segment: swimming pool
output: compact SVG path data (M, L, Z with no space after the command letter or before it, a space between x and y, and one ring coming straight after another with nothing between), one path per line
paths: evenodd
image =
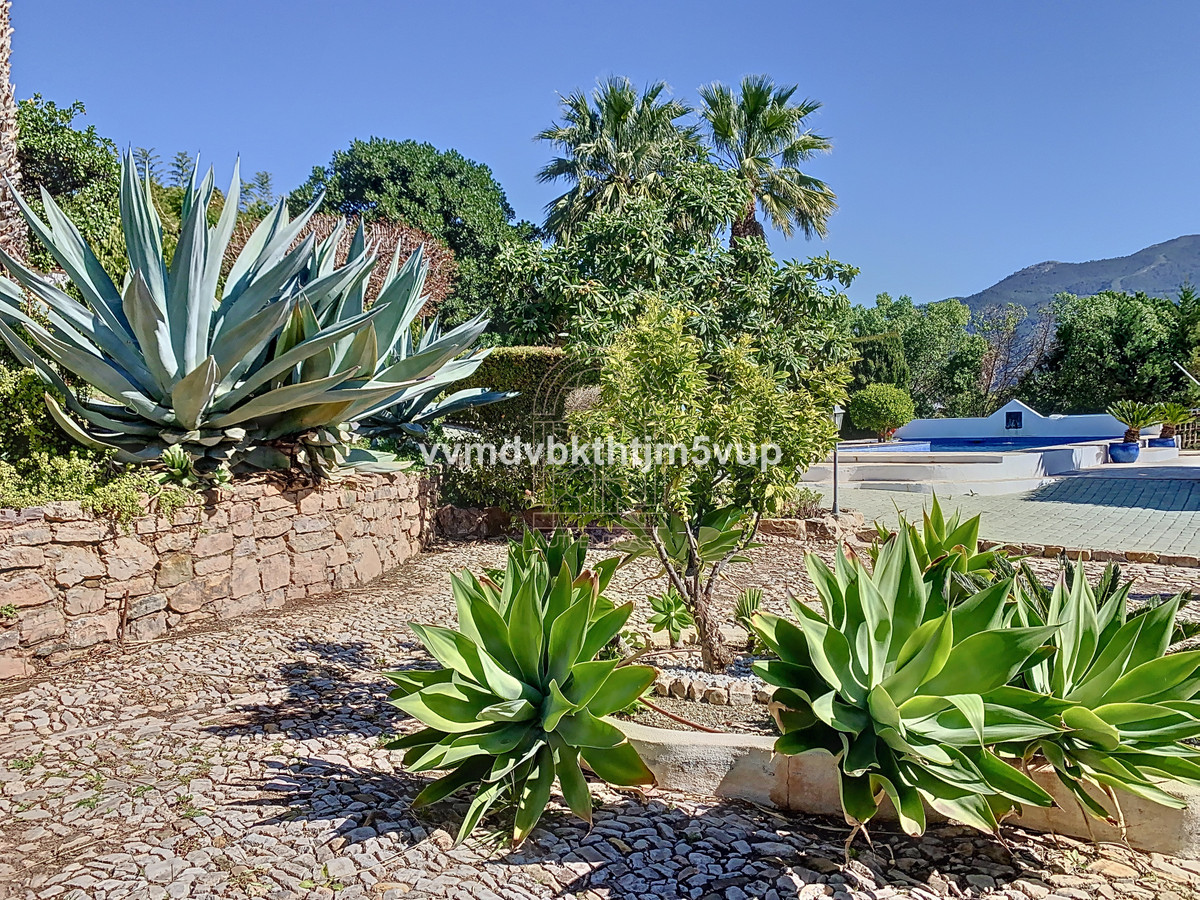
M855 445L842 445L840 449L844 452L874 451L879 452L1004 452L1029 450L1069 444L1119 440L1121 436L1113 437L1072 437L1027 437L935 438L927 440L902 440L881 444Z

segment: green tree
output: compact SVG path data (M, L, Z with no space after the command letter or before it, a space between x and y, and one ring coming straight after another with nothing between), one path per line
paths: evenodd
M851 365L852 380L849 388L851 392L860 390L870 384L878 383L891 385L904 390L908 389L910 377L903 344L897 332L857 337L852 341L854 350L858 357Z
M889 441L896 430L914 419L915 413L912 398L904 391L889 384L872 384L850 396L847 412L854 425L861 429L875 433L880 441Z
M186 151L179 151L172 158L169 170L169 186L184 189L190 182L195 166L195 159Z
M515 214L489 168L452 150L440 151L428 143L375 138L353 141L348 149L335 151L329 166L314 168L309 179L289 195L289 205L295 213L311 202L319 192L326 191L322 211L378 221L404 222L443 240L453 251L458 268L455 289L439 309L444 320L454 324L491 305L493 259L506 238L530 235L530 227L512 225Z
M561 120L538 134L537 139L551 143L560 152L537 174L540 182L566 181L570 189L546 206L545 232L564 239L583 221L596 213L619 213L631 199L654 194L682 160L698 158L702 154L694 129L680 123L691 111L685 103L664 96L669 88L662 81L651 83L640 94L628 78L612 77L599 83L590 96L578 90L561 100Z
M756 215L759 207L769 222L788 237L798 228L805 236L825 236L827 220L836 208L836 197L825 183L802 172L798 166L820 152L831 150L830 140L806 128L808 118L820 108L821 103L808 99L792 104L797 85L778 85L766 75L745 76L735 97L732 88L717 82L701 88L702 115L707 126L713 157L741 178L752 197L732 222L731 237L735 241L745 237L764 237L764 230Z
M1173 363L1188 356L1188 337L1181 305L1170 299L1106 290L1089 298L1060 293L1052 304L1055 328L1053 345L1042 361L1022 381L1017 395L1042 413L1101 413L1111 404L1124 399L1152 403L1175 399L1185 388L1185 378ZM1189 315L1194 300L1186 301Z
M260 219L266 216L275 204L277 199L274 193L273 177L270 172L261 170L254 173L253 177L244 186L243 212L251 218Z
M908 295L895 299L885 293L877 296L875 307L855 307L850 316L849 327L855 335L863 337L895 332L900 336L910 377L910 391L919 417L929 417L939 413L949 416L982 415L985 411L986 393L981 385L983 363L988 350L986 339L969 331L971 316L967 305L952 299L917 306Z
M99 135L93 124L81 129L75 121L87 112L79 100L62 108L36 94L19 105L18 155L22 174L23 194L39 216L45 215L38 188L44 188L77 226L85 239L97 252L106 269L123 273L125 266L118 205L120 162L114 142ZM46 270L54 267L53 260L36 239L31 239L29 257L31 264Z
M155 148L138 147L133 150L138 173L140 177L156 183L160 182L161 159L155 151Z

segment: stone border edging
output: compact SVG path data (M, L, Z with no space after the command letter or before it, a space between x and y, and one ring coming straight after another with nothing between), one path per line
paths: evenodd
M659 788L724 799L742 800L773 808L815 815L841 817L837 771L833 758L820 752L788 757L773 752L774 736L725 733L720 734L667 730L621 720L619 725L655 776ZM1200 789L1172 784L1170 793L1188 802L1183 810L1170 809L1121 791L1120 798L1127 827L1125 836L1131 845L1142 850L1190 857L1200 856ZM1121 829L1086 816L1050 769L1035 769L1030 774L1060 805L1052 809L1026 808L1021 815L1008 820L1010 824L1085 840L1122 842ZM878 817L894 823L896 816L886 800ZM936 814L927 811L931 822L944 820Z

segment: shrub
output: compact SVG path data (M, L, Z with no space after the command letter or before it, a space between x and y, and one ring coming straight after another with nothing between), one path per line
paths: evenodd
M1178 402L1166 402L1157 404L1155 414L1155 418L1159 420L1162 424L1161 438L1173 438L1179 426L1188 424L1196 420L1197 416L1190 407Z
M888 384L872 384L854 394L850 399L847 409L850 419L857 427L876 433L880 441L888 441L897 429L914 419L915 411L912 399L905 391Z
M908 390L910 377L902 339L896 332L852 338L852 348L859 356L851 365L851 382L848 387L851 393L876 383L892 385L903 390Z
M452 770L420 791L412 806L421 807L470 787L476 792L458 833L460 843L497 802L514 805L513 841L520 844L536 824L548 802L555 778L570 809L590 824L593 804L579 759L604 780L623 785L649 784L654 778L623 734L606 716L631 704L653 683L655 669L642 666L618 666L619 660L596 660L597 653L619 633L632 611L632 602L616 608L601 595L615 568L616 559L603 560L593 571L582 568L587 545L559 531L549 542L527 531L521 543L510 546L505 572L481 579L469 574L451 577L459 629L413 624L412 628L442 669L386 673L397 686L392 702L428 727L386 746L405 751L404 764L414 771Z
M1114 403L1107 409L1107 413L1127 428L1122 439L1124 443L1139 443L1141 430L1158 423L1158 407L1150 404L1132 400L1122 400Z
M884 795L890 799L906 832L919 835L925 829L925 802L945 816L995 834L1000 816L1024 803L1049 807L1053 797L989 748L1000 742L1049 736L1057 727L1023 709L1024 696L1005 702L991 698L1029 664L1055 628L1047 626L1009 627L1003 618L1014 587L1010 578L953 605L925 579L905 529L881 547L873 571L839 554L832 571L816 555L808 555L808 571L822 601L819 613L793 600L795 623L761 612L752 621L756 636L779 658L755 663L756 672L777 689L774 697L789 708L780 714L783 733L774 746L778 753L829 752L838 762L842 806L848 821L860 827L873 818Z

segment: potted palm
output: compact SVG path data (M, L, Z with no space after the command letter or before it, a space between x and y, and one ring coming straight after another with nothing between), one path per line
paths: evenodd
M1196 415L1190 407L1177 402L1167 402L1156 405L1156 418L1163 424L1159 437L1149 439L1149 447L1176 447L1176 430L1178 426L1188 424L1196 419Z
M1142 429L1158 423L1156 406L1132 400L1122 400L1111 405L1106 412L1126 427L1122 442L1109 443L1109 454L1111 462L1120 463L1132 463L1138 459L1140 448L1140 433Z

